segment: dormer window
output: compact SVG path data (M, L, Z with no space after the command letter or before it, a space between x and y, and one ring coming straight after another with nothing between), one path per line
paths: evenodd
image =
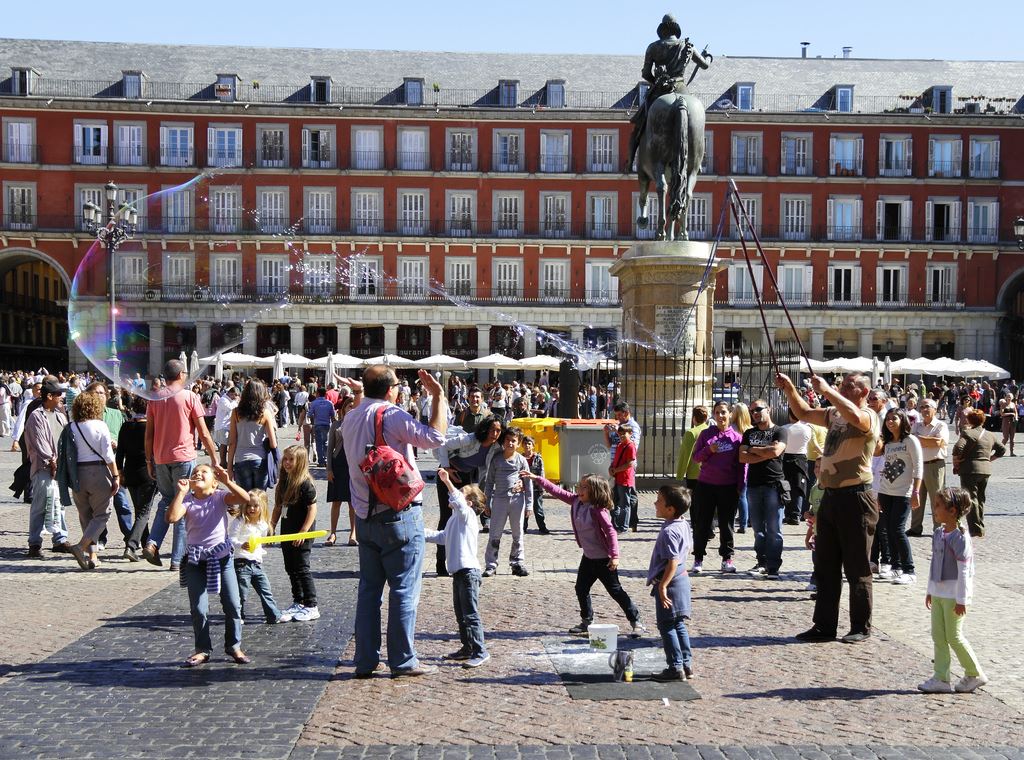
M218 74L214 92L217 99L222 102L232 102L236 99L237 87L239 77L235 74Z
M518 103L518 90L519 80L501 80L499 83L499 106L504 107L516 107Z
M640 81L637 86L638 99L638 103L642 103L645 101L650 88L650 84L645 81Z
M331 103L331 87L332 81L330 77L320 76L311 76L310 95L310 101L314 103Z
M12 94L26 96L32 94L33 87L35 83L35 79L39 76L39 72L31 68L25 67L12 67Z
M548 108L565 108L565 84L564 80L549 80L546 84L546 103Z
M933 86L931 92L931 105L934 113L952 113L953 105L952 86Z
M853 85L838 85L835 87L834 106L835 110L841 113L848 113L852 112L853 98Z
M420 78L406 78L404 81L404 97L406 105L413 106L419 106L423 105L423 98L424 80Z
M122 82L123 92L123 97L127 99L138 99L142 97L143 92L143 72L135 70L127 70L122 72L123 76Z
M735 88L736 97L735 100L736 105L739 110L753 110L754 90L754 83L736 83Z

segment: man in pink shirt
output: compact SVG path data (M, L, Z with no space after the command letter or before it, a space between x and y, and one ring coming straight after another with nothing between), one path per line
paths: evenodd
M145 437L146 457L150 476L155 478L160 498L147 545L143 550L143 555L151 564L162 566L159 549L168 529L166 510L177 493L177 480L190 478L196 463L195 435L198 434L205 451L210 455L212 464L216 467L216 448L204 420L204 408L198 395L184 386L188 378L185 364L178 359L167 361L164 373L168 384L160 392L158 398L148 403ZM186 549L185 532L181 520L174 525L171 560L171 570L178 570Z

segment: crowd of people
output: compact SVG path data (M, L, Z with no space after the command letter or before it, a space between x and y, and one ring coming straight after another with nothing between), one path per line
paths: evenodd
M635 473L643 431L613 384L580 388L578 417L604 419L610 462L607 478L587 475L570 492L548 481L534 441L515 426L516 418L556 415L559 388L547 380L473 385L452 373L446 388L428 371L402 380L390 366L371 367L357 379L246 378L189 380L184 364L174 359L144 396L84 376L18 372L0 379L0 433L10 434L23 459L12 488L29 503L28 558L41 558L44 533L54 552L71 554L82 571L101 565L111 513L124 539L123 559L163 566L162 541L172 531L169 565L189 591L196 650L183 664L192 668L210 660L209 593L219 594L228 622L224 649L238 664L250 661L240 645L247 593L255 588L267 623L317 620L319 612L308 538L281 544L294 604L281 610L262 567L267 550L247 544L253 537L311 531L317 522L317 495L310 468L324 469L330 507L327 547L337 544L342 503L348 503L347 544L359 547L360 579L356 621L355 677L370 677L381 668L381 603L385 584L389 588L388 661L392 677L424 675L433 669L417 659L414 636L425 542L437 543L436 573L451 578L461 648L450 657L471 668L489 660L479 610L480 579L497 575L503 534L511 532L510 575L528 577L526 537L532 517L537 535L548 535L544 496L569 504L572 529L582 553L576 585L581 622L570 631L585 634L594 617L589 591L598 580L626 614L631 636L646 633L641 613L618 580L619 534L639 527ZM799 388L781 374L776 383L789 408L789 424L778 425L766 400L695 408L678 456L677 480L657 491L656 515L663 520L648 574L667 663L661 681L692 677L693 665L685 621L690 615L690 577L703 575L709 544L717 535L722 574L736 573L734 533L754 532L755 576L779 580L783 559L783 525L805 523L813 561L814 626L797 637L806 642L836 638L842 575L850 585L850 630L842 640L855 644L871 636L872 582L909 586L917 580L910 539L932 527L933 555L927 591L936 642L935 673L922 690L950 690L948 644L966 669L957 690L970 691L987 681L961 632L973 575L971 540L985 536L985 492L993 460L1013 451L1014 434L1024 406L1024 389L1012 382L889 386L854 373L834 384L815 376ZM416 475L419 450L436 451L439 521L435 530L424 527L421 499L397 509L374 499L359 465L368 447L382 440L398 452ZM64 508L75 505L83 537L70 543ZM962 487L954 488L945 468L949 452ZM482 568L476 551L479 533L488 534ZM284 445L282 429L296 425L295 445ZM200 449L211 461L197 466Z

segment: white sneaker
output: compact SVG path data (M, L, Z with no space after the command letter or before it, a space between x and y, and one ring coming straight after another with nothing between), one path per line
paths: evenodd
M295 615L297 613L303 609L302 605L294 602L291 606L284 610L282 610L282 615L287 615L291 620Z
M694 562L691 568L690 573L692 575L701 575L703 572L702 562Z
M958 682L954 688L957 693L970 693L974 691L978 688L987 684L989 680L983 672L976 676L965 676Z
M640 638L643 634L647 633L647 627L638 619L636 622L632 623L631 628L630 637L636 639Z
M901 574L892 580L893 585L910 585L916 582L916 576L913 574Z
M766 575L767 571L763 566L757 565L748 571L748 574L756 576L762 576Z
M299 611L294 614L292 619L297 622L309 622L320 618L320 614L317 606L311 607L302 607Z
M933 677L918 685L918 690L927 693L953 693L953 687L949 682Z
M727 574L737 573L737 569L732 559L726 559L721 564L721 572Z
M880 581L891 581L895 576L893 572L889 566L883 566L875 575L875 580Z

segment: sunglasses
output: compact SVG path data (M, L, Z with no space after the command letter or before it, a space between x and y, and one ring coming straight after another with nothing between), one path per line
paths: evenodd
M754 407L749 410L753 413L758 413L763 411L767 408L765 407Z

